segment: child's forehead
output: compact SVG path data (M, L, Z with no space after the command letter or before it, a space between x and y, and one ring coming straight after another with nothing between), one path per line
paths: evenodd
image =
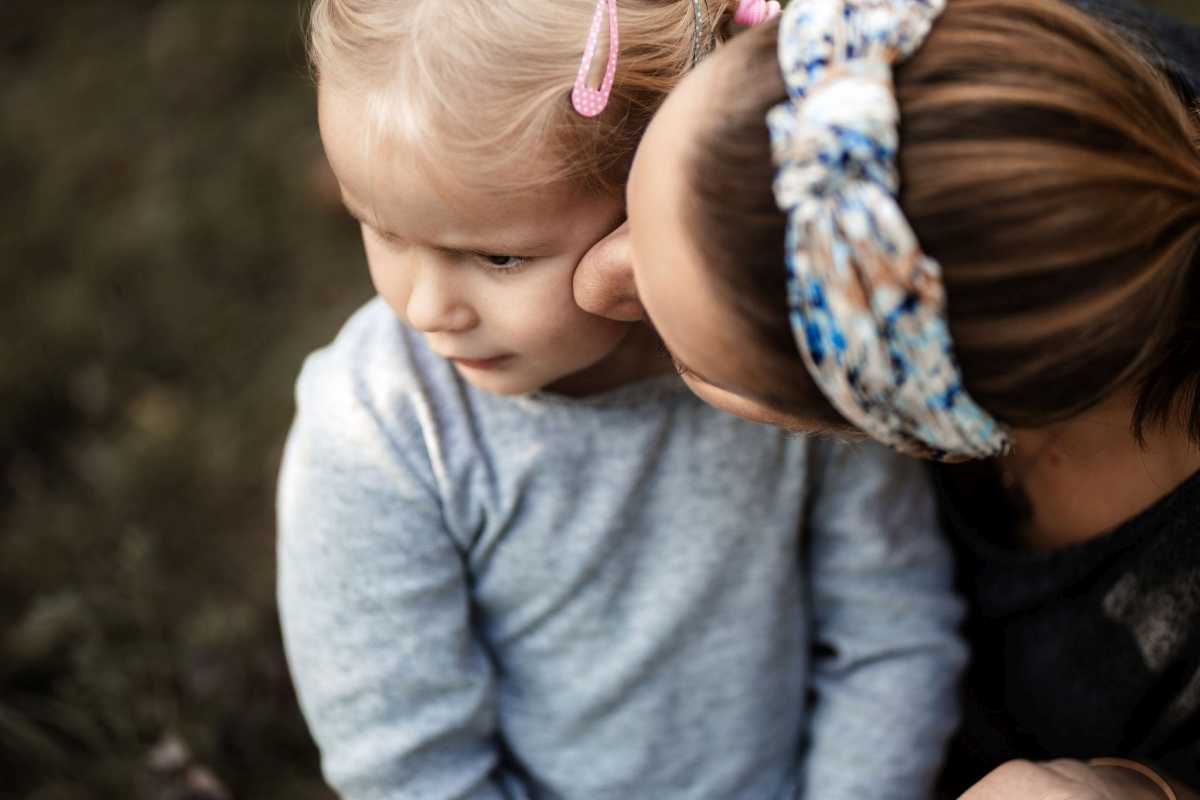
M596 214L613 215L611 198L598 198L562 180L533 188L512 189L525 185L518 174L480 174L472 160L439 145L435 136L411 137L381 122L372 109L377 100L371 92L335 84L322 84L319 93L320 129L327 156L340 185L345 204L355 216L382 231L405 238L422 239L447 244L482 238L490 241L489 248L552 248L554 241L569 235L572 225L588 223ZM532 153L524 163L530 169L537 169L537 155ZM514 160L512 151L496 153L496 159Z
M484 197L497 202L553 202L575 191L561 176L571 173L570 164L543 141L540 147L527 142L521 143L480 131L477 140L464 147L461 137L448 136L445 121L432 112L409 108L394 91L384 88L367 88L321 81L318 106L322 140L333 161L338 155L370 164L373 170L385 165L392 173L400 171L419 174L446 193ZM529 180L532 175L547 176L534 187Z
M538 197L615 188L597 179L594 162L601 160L591 148L577 147L573 137L562 134L562 125L518 124L514 121L487 120L472 115L469 104L432 103L426 92L413 92L397 84L372 84L352 78L340 81L322 80L319 85L319 112L322 136L326 143L339 135L352 143L358 157L401 164L432 177L436 183L455 187L456 191L503 197L527 194Z
M531 233L554 225L557 218L575 213L588 206L587 199L563 184L548 186L539 191L507 191L502 187L481 186L469 172L461 171L453 158L438 158L436 153L414 152L398 145L364 148L360 158L330 158L346 204L357 217L365 213L394 228L402 217L411 223L453 221L481 230L499 227Z

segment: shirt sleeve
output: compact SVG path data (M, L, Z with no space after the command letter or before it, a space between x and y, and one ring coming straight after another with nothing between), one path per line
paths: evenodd
M439 501L416 424L407 435L361 387L335 369L321 369L316 356L307 365L297 389L298 411L287 443L278 488L278 596L286 653L303 712L321 752L325 777L345 800L424 800L524 798L518 780L502 772L497 741L493 669L485 649L472 630L470 597L463 555L443 525Z
M949 737L957 723L959 678L966 661L966 649L959 635L964 606L954 590L952 552L939 531L926 465L873 444L842 444L822 440L814 448L817 484L810 512L805 554L810 577L813 622L810 713L807 742L800 771L800 796L806 800L916 800L930 797Z

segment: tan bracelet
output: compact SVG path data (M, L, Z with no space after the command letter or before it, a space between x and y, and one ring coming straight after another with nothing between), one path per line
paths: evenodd
M1094 758L1088 761L1088 765L1095 766L1118 767L1136 771L1151 781L1162 790L1167 800L1178 800L1177 795L1166 781L1155 771L1142 763L1122 758L1104 757L1106 758Z

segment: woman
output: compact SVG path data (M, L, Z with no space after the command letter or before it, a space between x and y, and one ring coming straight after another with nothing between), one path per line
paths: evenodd
M965 720L944 781L946 794L970 799L1195 797L1200 781L1200 559L1200 324L1200 135L1184 93L1194 87L1180 57L1151 65L1111 28L1055 0L951 0L940 18L931 0L875 0L899 21L875 56L894 59L902 185L896 193L888 73L854 67L876 40L854 37L879 21L851 22L865 4L851 0L795 0L779 24L757 27L711 58L666 103L642 144L629 186L630 240L616 235L577 276L577 297L585 308L625 318L647 311L696 394L733 413L804 430L863 430L903 450L946 460L983 459L937 470L946 522L961 555L963 587L972 603L975 661L966 689Z

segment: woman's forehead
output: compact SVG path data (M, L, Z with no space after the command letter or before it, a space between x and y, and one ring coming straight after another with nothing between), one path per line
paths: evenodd
M719 308L711 277L705 271L688 226L688 148L682 145L697 133L703 98L691 76L668 99L651 123L635 157L627 193L635 282L644 307L659 328L668 344L682 358L698 347L681 335L688 331L690 340L710 333L691 323L728 311Z

